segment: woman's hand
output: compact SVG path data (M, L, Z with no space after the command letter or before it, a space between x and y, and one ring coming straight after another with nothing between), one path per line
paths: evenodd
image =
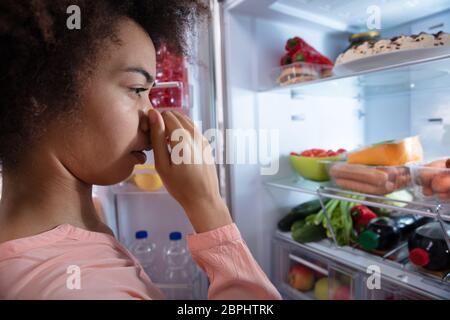
M151 139L155 161L155 166L168 191L180 204L184 209L194 228L197 233L206 232L233 223L229 211L220 195L216 170L209 143L198 130L189 118L177 112L165 112L161 114L152 108L148 114L150 123ZM170 141L172 155L169 151L166 137L171 138L173 133L182 137L181 141ZM194 154L198 156L195 160Z

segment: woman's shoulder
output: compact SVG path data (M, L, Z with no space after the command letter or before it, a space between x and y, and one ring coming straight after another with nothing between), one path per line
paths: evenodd
M152 297L160 297L158 291L154 287L135 258L110 234L99 232L93 232L65 224L33 236L7 241L0 244L0 289L6 296L0 294L0 298L48 299L58 298L115 299L130 298L129 292L133 292L133 297L147 298Z

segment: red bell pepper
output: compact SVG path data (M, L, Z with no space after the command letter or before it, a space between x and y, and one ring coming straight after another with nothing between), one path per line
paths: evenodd
M284 55L281 59L280 64L282 66L292 64L293 60L292 62L292 57L288 54Z
M372 219L377 218L377 215L371 210L367 207L363 205L356 205L358 206L354 206L351 210L351 214L356 226L366 226Z

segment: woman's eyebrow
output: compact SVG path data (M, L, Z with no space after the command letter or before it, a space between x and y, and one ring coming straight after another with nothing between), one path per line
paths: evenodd
M131 67L124 70L126 72L137 73L142 75L145 77L148 84L152 84L155 82L154 77L150 75L147 71L141 68L137 67Z

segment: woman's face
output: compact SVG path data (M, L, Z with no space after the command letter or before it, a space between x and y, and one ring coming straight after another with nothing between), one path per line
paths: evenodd
M138 25L130 20L124 19L119 25L117 36L122 41L120 45L111 43L105 46L96 63L96 69L84 87L82 92L81 111L74 125L66 126L60 125L53 139L56 156L61 162L75 177L88 184L107 185L118 183L130 175L134 166L145 161L138 152L150 148L149 130L147 112L151 104L149 98L149 89L153 86L156 64L156 55L154 45L147 33Z

